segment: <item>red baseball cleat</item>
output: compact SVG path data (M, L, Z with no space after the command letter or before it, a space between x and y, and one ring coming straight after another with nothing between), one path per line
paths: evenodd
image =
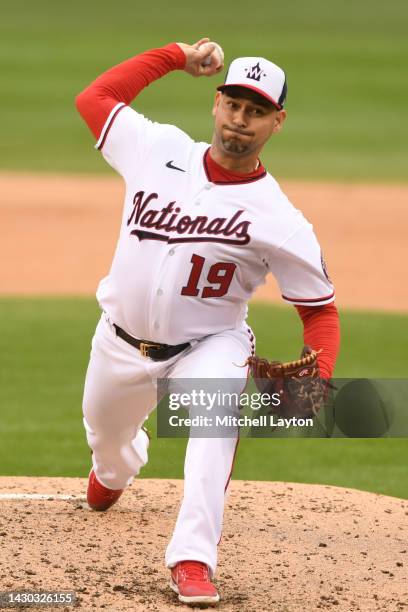
M170 586L178 595L179 601L189 604L200 604L215 605L220 599L219 595L215 587L211 582L208 568L206 564L198 561L188 561L180 561L176 566L171 569L171 579Z
M107 488L98 481L92 468L89 476L87 492L87 500L88 504L93 510L100 511L105 511L117 502L125 489L114 490ZM147 436L147 448L149 447L151 435L145 426L141 428Z
M107 488L98 481L92 468L89 476L87 494L87 500L88 504L93 510L100 511L105 511L114 504L115 504L122 494L124 489L114 490Z

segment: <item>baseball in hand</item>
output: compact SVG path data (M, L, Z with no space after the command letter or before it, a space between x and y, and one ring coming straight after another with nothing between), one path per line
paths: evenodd
M211 44L215 45L215 47L211 54L202 62L202 66L209 66L213 61L217 68L223 65L224 59L224 53L222 48L218 43L212 42L214 43L204 43L203 47Z

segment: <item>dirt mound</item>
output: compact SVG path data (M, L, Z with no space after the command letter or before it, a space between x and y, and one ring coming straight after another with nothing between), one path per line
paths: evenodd
M2 188L0 204L0 225L3 230L0 245L0 259L8 264L0 267L0 293L25 295L32 294L94 294L99 280L108 273L119 231L124 188L121 180L115 177L48 175L1 173L0 177ZM405 269L408 253L406 230L408 219L408 185L340 184L330 183L283 181L282 187L293 202L314 224L336 287L337 305L344 307L408 312L408 284L402 281L406 276ZM268 283L257 291L256 299L282 303L276 283L269 274Z
M383 610L389 612L407 609L408 589L406 574L408 563L408 501L400 499L335 487L284 483L232 481L229 492L216 583L222 595L219 610L293 612L334 609L342 612ZM168 587L168 571L163 564L164 551L174 524L182 493L182 481L140 479L135 481L116 506L106 513L96 513L89 510L83 500L86 483L84 479L0 477L0 534L2 546L0 565L0 590L73 590L77 593L78 607L87 609L167 611L180 608L175 595ZM23 498L23 493L51 495L49 499ZM72 494L74 499L57 499ZM23 499L9 499L14 494Z

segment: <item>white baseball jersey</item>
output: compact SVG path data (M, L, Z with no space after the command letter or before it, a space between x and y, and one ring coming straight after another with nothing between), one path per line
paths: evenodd
M268 173L255 178L232 183L213 183L208 177L205 161L210 144L196 142L175 126L154 123L121 102L110 113L97 144L107 162L122 175L126 184L126 190L120 236L109 275L101 281L97 293L99 304L114 322L136 338L174 345L239 326L246 317L248 300L270 271L277 279L284 300L292 304L323 305L334 300L333 287L322 265L321 251L311 225L286 197L273 177Z

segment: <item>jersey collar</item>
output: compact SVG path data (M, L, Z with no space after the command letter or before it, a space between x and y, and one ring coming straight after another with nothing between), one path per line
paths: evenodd
M213 160L210 154L210 146L205 152L203 158L203 163L207 178L211 182L218 185L237 184L241 184L253 182L266 176L266 170L260 161L258 168L253 172L247 174L237 173L226 169Z

